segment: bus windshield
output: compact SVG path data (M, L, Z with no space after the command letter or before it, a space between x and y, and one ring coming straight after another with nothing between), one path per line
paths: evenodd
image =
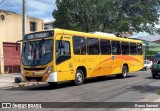
M44 65L50 62L51 62L51 61L53 57L53 40L49 39L46 40L44 39L40 40L34 41L28 41L23 43L22 50L22 61L23 65L29 66L33 66Z

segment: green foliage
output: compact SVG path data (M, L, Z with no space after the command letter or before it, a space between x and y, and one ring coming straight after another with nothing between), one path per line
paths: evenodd
M160 0L56 0L57 9L53 11L53 16L56 20L53 25L55 27L67 29L89 32L98 31L115 33L130 32L134 32L145 31L151 33L155 30L155 23L158 23L158 19L159 15L158 12L159 10Z
M145 53L145 55L151 55L155 56L159 51L154 51L146 50Z

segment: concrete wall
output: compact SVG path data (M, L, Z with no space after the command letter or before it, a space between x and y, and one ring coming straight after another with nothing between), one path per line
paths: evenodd
M19 40L22 40L22 16L18 14L10 12L0 10L0 65L1 69L0 73L4 73L4 65L3 48L3 42L9 42L14 43ZM27 28L26 33L30 33L31 32L30 29L30 22L36 22L37 26L36 31L39 31L44 29L44 21L40 19L29 17L27 17L26 30ZM4 17L4 19L1 18L1 15L5 16Z

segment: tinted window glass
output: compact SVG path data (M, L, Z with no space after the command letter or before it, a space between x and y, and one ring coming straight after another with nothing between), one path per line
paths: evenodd
M127 42L121 42L122 54L124 55L128 55L129 53L129 43Z
M137 53L137 47L136 43L130 43L130 54L132 55L136 55Z
M99 54L99 40L98 39L88 38L87 39L87 53L90 54Z
M112 54L116 55L117 54L121 54L120 43L119 41L112 41Z
M137 44L137 47L138 55L142 55L143 54L142 45L143 44Z
M77 54L82 55L86 54L86 45L85 38L83 37L73 37L73 49L74 47L73 51L74 49L74 54Z
M105 40L101 39L100 42L101 54L111 54L111 47L110 40Z

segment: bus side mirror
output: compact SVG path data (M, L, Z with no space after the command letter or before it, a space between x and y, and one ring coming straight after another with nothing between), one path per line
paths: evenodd
M20 40L16 42L16 52L18 50L18 46L19 46L18 42L23 42L23 40Z

